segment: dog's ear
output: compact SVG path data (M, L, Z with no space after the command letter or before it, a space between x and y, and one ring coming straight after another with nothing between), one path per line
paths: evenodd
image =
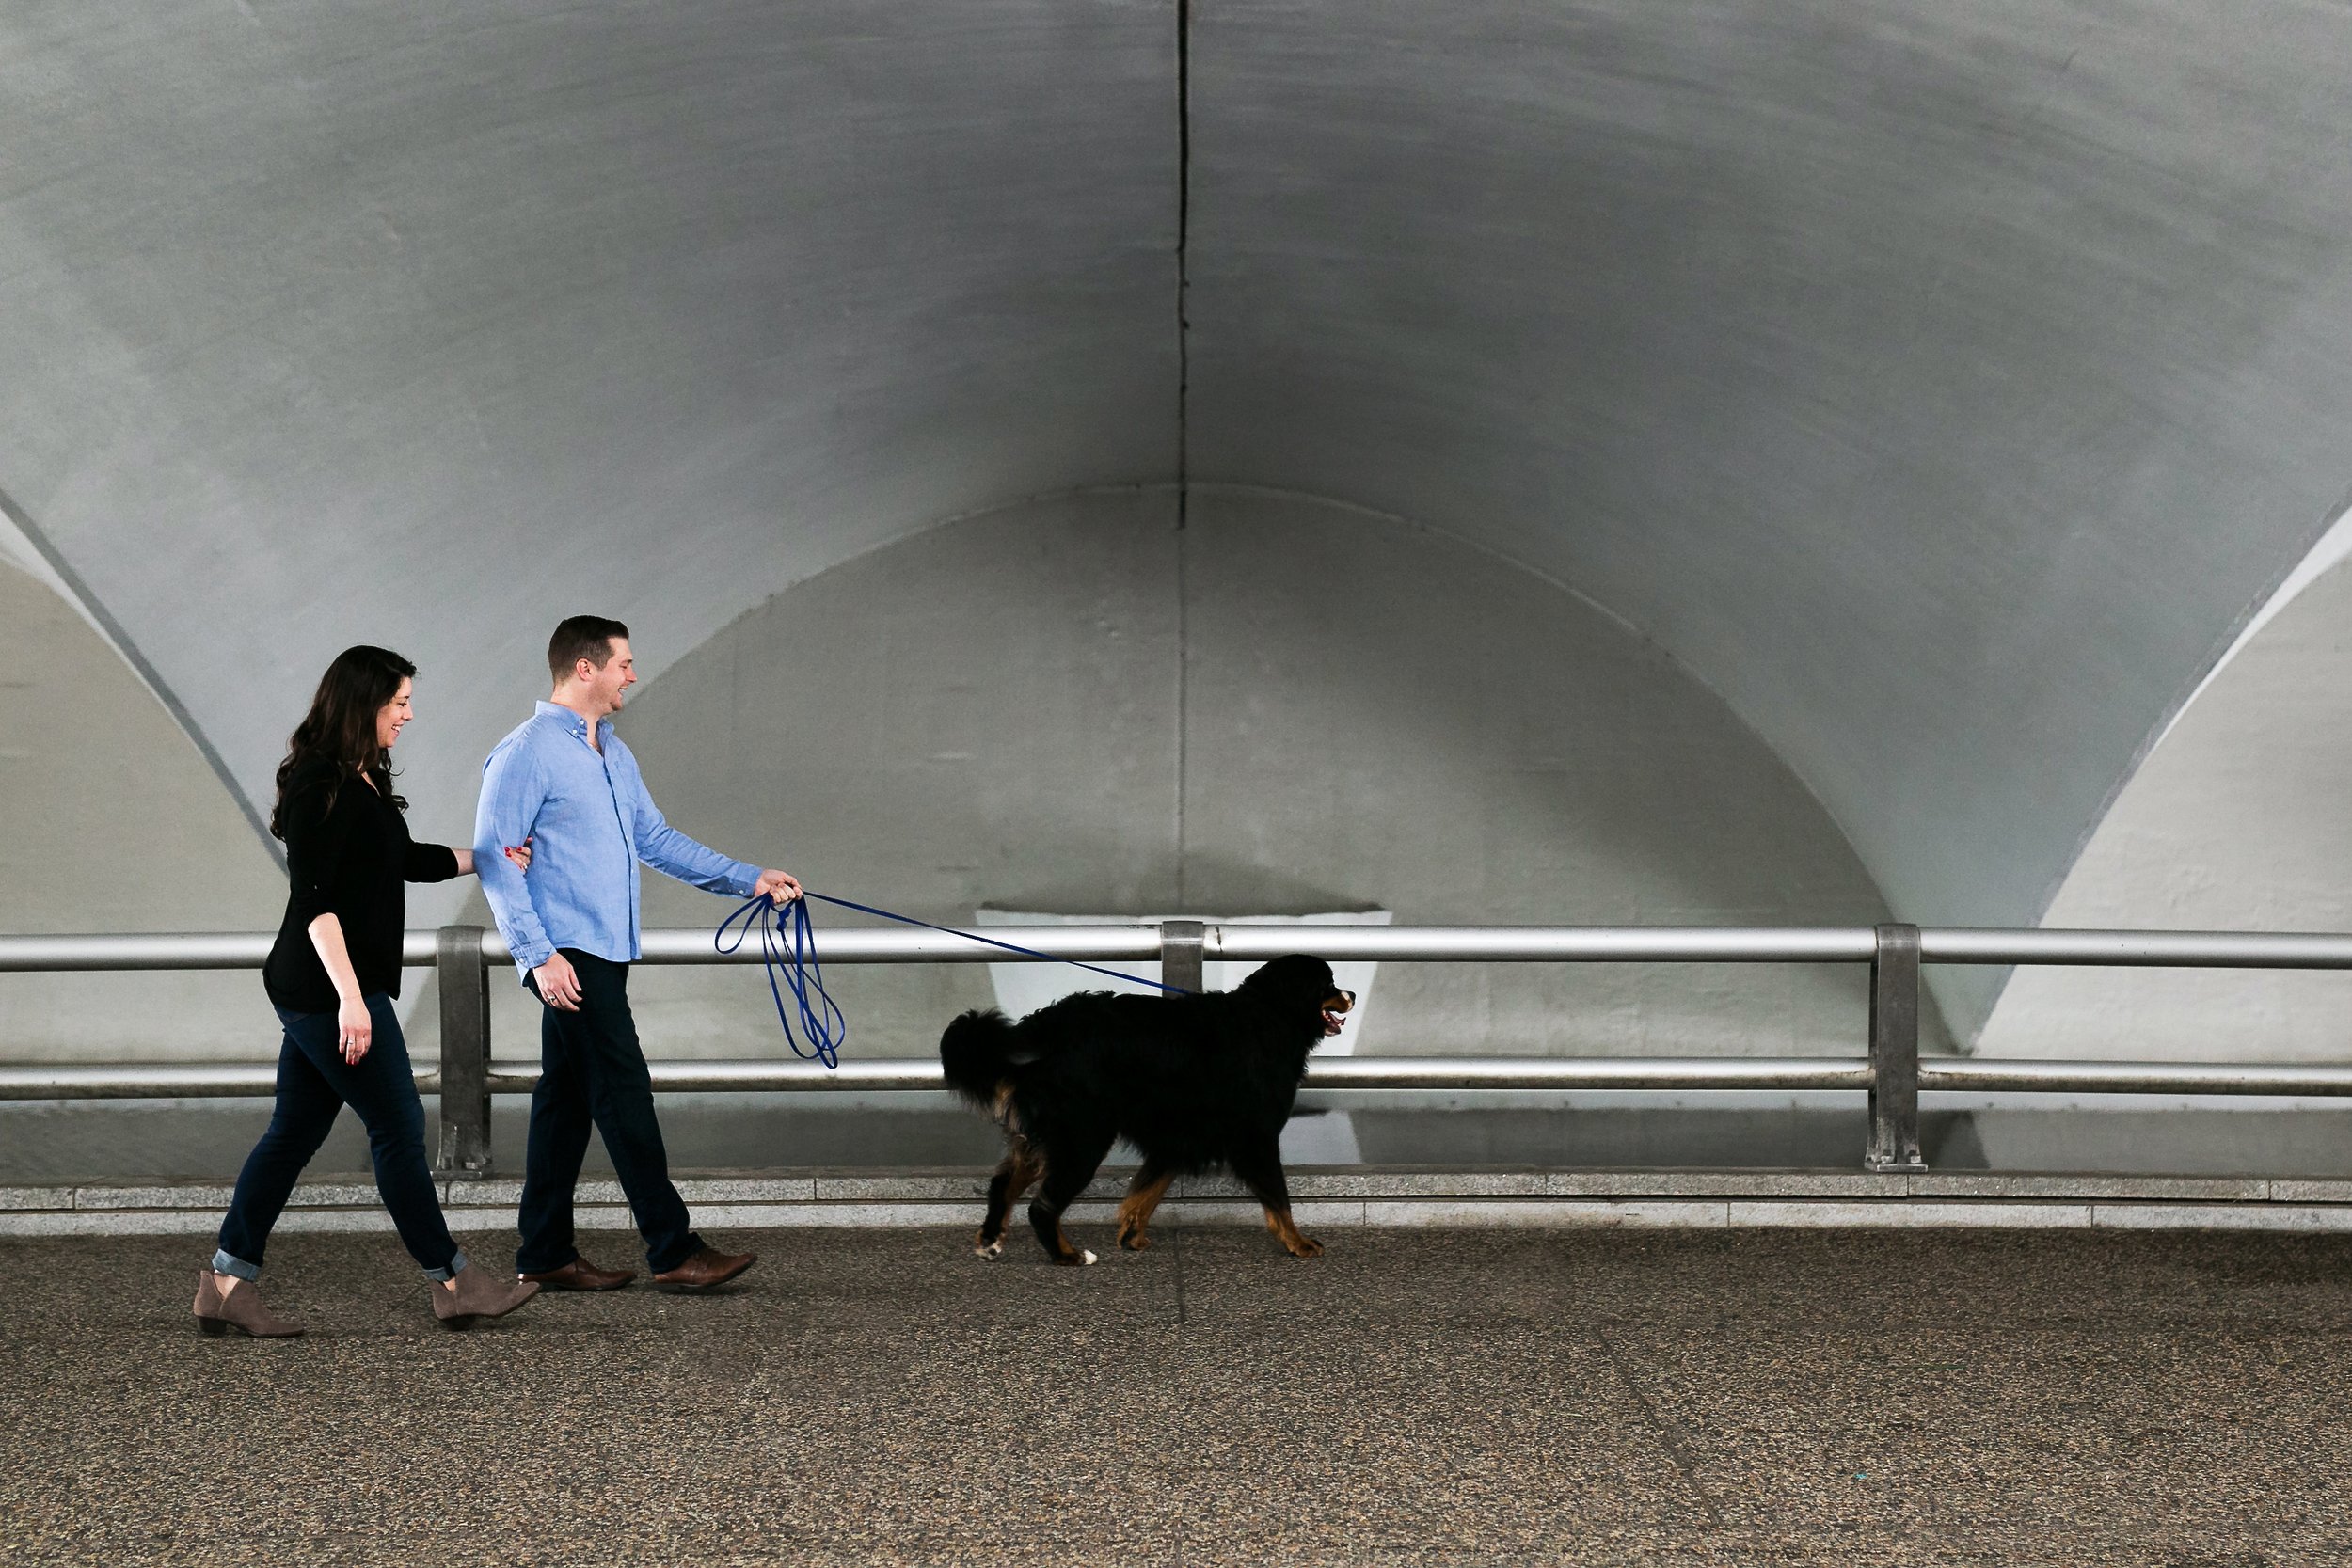
M1244 981L1244 987L1279 999L1285 1004L1317 1006L1333 992L1335 982L1330 967L1321 958L1306 954L1291 954L1270 960Z

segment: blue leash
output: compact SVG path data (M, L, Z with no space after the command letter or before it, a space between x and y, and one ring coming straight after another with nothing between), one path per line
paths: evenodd
M763 960L783 1034L797 1057L822 1061L829 1069L837 1067L837 1053L848 1037L847 1019L825 989L807 904L812 899L887 920L960 938L1025 957L1056 962L1177 995L1194 994L1189 989L1072 959L849 900L804 891L802 898L781 907L767 894L750 898L720 924L713 937L714 951L733 955L754 930L758 934ZM803 1050L783 999L787 989L792 992L809 1050ZM743 926L730 943L724 940L739 920Z
M826 990L804 898L779 908L769 895L760 895L747 901L723 921L713 935L714 950L726 955L737 952L749 933L757 932L764 968L784 1036L797 1058L819 1060L829 1070L837 1067L837 1053L849 1036L846 1017ZM803 1051L783 1000L786 989L791 991L809 1049ZM731 943L723 941L739 919L744 923Z

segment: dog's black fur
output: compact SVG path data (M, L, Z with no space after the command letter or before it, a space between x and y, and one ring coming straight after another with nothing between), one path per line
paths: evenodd
M1120 1245L1142 1250L1150 1215L1173 1177L1224 1165L1263 1203L1269 1228L1295 1257L1322 1251L1294 1226L1279 1144L1312 1048L1339 1029L1353 1003L1322 959L1295 954L1268 962L1231 992L1157 997L1093 992L1068 997L1014 1022L994 1009L964 1013L946 1027L939 1049L946 1084L1004 1125L1009 1150L990 1185L989 1208L975 1248L985 1259L999 1255L1009 1210L1033 1181L1042 1182L1027 1212L1039 1239L1057 1264L1092 1263L1094 1255L1073 1246L1061 1230L1060 1215L1089 1182L1116 1140L1124 1136L1144 1157L1119 1213Z

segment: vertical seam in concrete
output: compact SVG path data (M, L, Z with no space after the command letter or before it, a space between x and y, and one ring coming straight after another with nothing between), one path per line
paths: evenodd
M1189 383L1188 259L1190 191L1190 50L1191 0L1176 0L1176 80L1178 184L1176 258L1176 315L1179 383L1177 390L1177 446L1178 529L1184 529L1188 515L1189 451L1188 446Z
M281 871L286 866L282 847L269 832L266 819L260 814L227 764L183 704L126 631L22 508L4 491L0 491L0 512L64 584L119 654L164 707L216 776Z
M1175 549L1176 681L1174 815L1175 908L1186 911L1186 798L1188 783L1188 630L1186 562L1189 485L1189 375L1188 263L1190 185L1190 51L1191 0L1176 0L1175 39L1178 181L1176 255L1176 319L1178 356Z

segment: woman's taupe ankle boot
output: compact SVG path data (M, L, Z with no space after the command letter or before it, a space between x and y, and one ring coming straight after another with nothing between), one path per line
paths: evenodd
M492 1275L469 1262L455 1275L453 1291L436 1281L430 1290L436 1315L451 1329L464 1329L479 1319L501 1317L523 1304L541 1290L539 1284Z
M219 1277L210 1268L200 1268L193 1311L202 1333L217 1337L233 1328L250 1337L272 1338L299 1336L307 1332L302 1324L275 1315L262 1304L257 1288L247 1280L232 1278L224 1291Z

